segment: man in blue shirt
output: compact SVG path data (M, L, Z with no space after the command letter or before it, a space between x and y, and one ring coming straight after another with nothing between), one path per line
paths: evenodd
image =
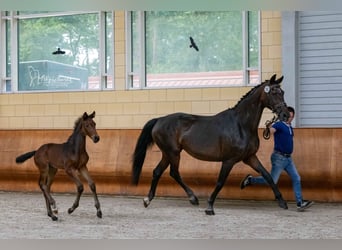
M297 211L303 211L308 208L313 204L314 201L304 200L302 196L301 184L301 180L300 176L292 159L291 155L293 151L293 135L294 137L293 129L291 123L294 117L295 111L293 107L288 106L288 110L290 114L289 118L286 122L280 121L274 123L270 128L270 133L274 135L274 150L271 156L272 169L270 173L272 177L274 182L277 183L279 179L280 175L283 170L290 176L292 183L295 198L297 205ZM261 176L253 177L249 173L242 181L240 185L241 189L253 184L267 184L267 181Z

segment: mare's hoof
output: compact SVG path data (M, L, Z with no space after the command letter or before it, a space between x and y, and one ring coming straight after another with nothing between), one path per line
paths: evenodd
M214 210L210 209L206 209L205 211L206 215L215 215L215 214Z
M189 200L192 205L199 205L199 202L197 197L195 196L191 196Z
M143 199L144 207L147 208L149 206L150 202L150 201L147 197Z
M279 206L284 209L288 209L287 203L284 201L279 201Z
M97 216L98 218L102 218L102 212L101 211L97 211Z

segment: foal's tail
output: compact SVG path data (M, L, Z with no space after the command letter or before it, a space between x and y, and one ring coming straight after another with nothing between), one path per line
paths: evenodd
M35 155L36 151L30 151L32 152L28 152L17 157L16 159L16 163L22 163L27 160L34 156L34 153Z
M143 128L136 145L132 159L133 163L132 170L132 183L136 185L138 184L142 168L146 154L147 149L152 146L154 142L152 137L152 133L151 133L154 126L158 120L159 119L155 118L147 122Z

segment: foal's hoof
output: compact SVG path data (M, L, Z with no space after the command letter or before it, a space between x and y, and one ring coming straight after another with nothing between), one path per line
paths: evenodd
M102 218L102 211L97 211L97 216L98 218Z
M73 208L69 208L68 210L68 214L70 214L75 210Z
M58 217L52 214L48 214L49 218L50 216L53 221L57 221L58 219Z
M215 213L213 209L206 209L205 211L206 215L215 215Z
M194 196L191 196L189 200L192 205L199 205L199 202L197 197L193 195Z
M144 207L147 208L149 206L150 202L150 201L147 197L143 199Z

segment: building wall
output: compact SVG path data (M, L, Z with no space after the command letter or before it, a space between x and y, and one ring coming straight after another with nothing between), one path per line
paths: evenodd
M96 119L98 128L107 129L113 128L118 129L141 128L148 119L178 111L204 115L216 113L233 106L250 88L246 87L171 89L147 90L126 90L125 67L125 11L116 11L115 19L115 91L31 93L6 93L0 94L0 129L4 130L37 129L64 129L72 127L76 118L85 112L96 111ZM277 11L263 11L261 15L262 75L262 80L269 78L275 73L281 76L281 13ZM265 111L265 115L260 123L263 125L269 111Z
M277 11L263 11L261 14L261 46L262 44L261 52L262 64L261 62L262 74L262 79L266 79L270 76L274 74L274 73L281 74L282 64L282 46L281 37L282 39L281 32L281 12Z
M139 195L145 195L148 191L152 172L160 157L160 152L155 148L148 152L139 187L130 186L131 154L141 128L148 119L170 113L180 111L198 114L213 114L232 106L248 91L248 87L143 90L125 90L125 12L116 12L115 23L116 30L115 37L115 91L36 93L24 93L0 94L0 154L3 160L0 169L1 190L12 191L40 191L37 184L38 172L32 159L17 167L14 158L20 154L34 149L43 143L63 141L70 132L76 118L85 111L90 112L96 110L97 114L95 119L102 140L97 144L87 143L88 152L90 156L89 169L97 185L99 193ZM294 158L302 178L304 198L320 201L342 201L341 191L342 183L339 178L342 174L338 167L342 154L340 141L342 129L296 129L296 134ZM282 74L281 13L272 11L262 11L261 30L262 80L266 79L275 73L279 76ZM181 169L183 178L199 196L208 196L213 190L221 163L199 161L184 153L182 157ZM240 190L239 183L246 174L255 172L242 163L238 163L231 172L228 186L222 189L219 196L224 198L275 199L269 187L256 187L252 190ZM185 196L184 192L165 172L158 188L158 195ZM74 192L75 186L62 171L60 171L53 186L53 191ZM269 157L274 143L270 141L260 140L261 145L257 155L266 168L270 169ZM280 179L279 186L286 200L293 200L292 186L289 177ZM270 112L266 110L261 122L261 128ZM262 129L258 130L261 139ZM90 192L86 186L85 191Z

